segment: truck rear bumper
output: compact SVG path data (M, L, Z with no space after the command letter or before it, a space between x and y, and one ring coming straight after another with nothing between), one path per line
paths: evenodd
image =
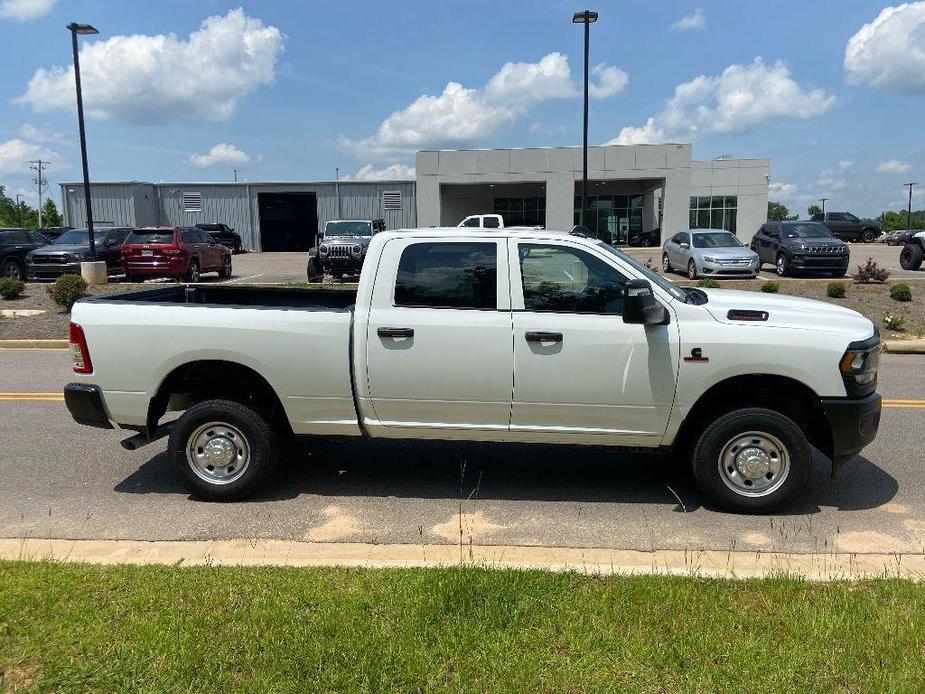
M95 385L72 383L65 386L64 395L66 405L74 420L79 423L84 425L107 429L114 428L107 415L100 389Z
M866 397L858 399L822 399L821 403L823 407L830 425L833 441L832 460L837 465L843 463L855 456L866 446L874 440L878 431L881 413L881 395L874 393Z

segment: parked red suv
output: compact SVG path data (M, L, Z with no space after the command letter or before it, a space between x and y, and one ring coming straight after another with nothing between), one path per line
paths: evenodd
M218 243L206 232L196 228L146 227L133 229L121 247L121 264L128 281L137 281L144 277L169 277L198 282L202 273L216 271L222 279L232 276L232 254L230 249Z

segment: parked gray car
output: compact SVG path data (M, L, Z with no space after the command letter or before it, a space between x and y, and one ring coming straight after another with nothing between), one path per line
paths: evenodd
M760 266L758 255L746 246L731 232L720 229L689 229L675 234L663 244L662 268L665 273L677 270L686 272L689 279L694 280L701 276L720 277L756 278Z

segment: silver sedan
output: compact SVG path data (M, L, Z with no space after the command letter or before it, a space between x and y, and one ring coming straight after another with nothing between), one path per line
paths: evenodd
M676 270L684 271L691 281L703 276L710 277L724 277L755 278L760 268L759 256L745 245L731 232L719 229L691 229L677 233L663 244L662 269L666 273Z

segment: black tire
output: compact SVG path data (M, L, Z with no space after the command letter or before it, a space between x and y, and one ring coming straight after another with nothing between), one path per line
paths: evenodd
M761 408L747 408L729 412L720 416L704 430L694 448L691 464L694 478L703 492L723 510L740 513L768 513L780 508L791 500L806 486L812 471L811 447L799 426L786 416L772 410ZM764 452L770 461L788 459L786 472L781 468L777 479L768 476L776 473L756 473L757 479L739 473L735 459L728 456L737 449L733 444L739 436L750 442L739 447L740 454L750 451ZM749 491L749 481L753 485L769 485L768 490ZM720 468L720 460L724 460L725 471Z
M221 279L228 279L232 277L232 264L231 255L228 255L223 262L223 265L221 269L219 269L218 274Z
M200 282L201 277L199 261L193 257L190 262L185 279L189 282Z
M780 253L776 256L775 267L776 273L781 277L785 277L790 275L789 260L785 253Z
M847 272L847 268L842 269L836 270L831 273L832 277L836 278L840 278L845 276Z
M227 400L208 400L197 404L187 410L179 419L170 434L168 445L168 456L175 475L192 494L202 499L212 501L232 501L248 498L258 491L275 470L278 459L278 439L262 415L239 403ZM243 473L229 465L224 468L213 469L211 473L199 467L188 456L189 448L193 447L196 439L208 434L209 427L216 434L207 440L223 440L218 449L231 447L237 449L237 459L242 460L241 451L246 452ZM224 481L220 478L224 469L229 470ZM203 453L206 462L212 459ZM209 475L216 478L210 482Z
M876 239L878 235L875 229L867 228L862 231L861 237L861 241L867 243L871 243Z
M905 270L918 270L921 266L925 256L925 252L921 246L914 244L906 244L900 252L900 261L901 267Z
M5 260L0 268L0 277L4 277L22 281L25 281L25 273L23 265L20 261L14 258L9 258Z
M692 280L696 280L698 277L695 261L692 259L690 259L687 268L687 273L688 279Z
M662 269L664 274L667 274L673 271L673 269L670 262L669 257L667 253L663 253L662 260Z
M308 262L307 273L308 281L314 283L319 283L323 282L323 271L319 261L318 261L317 257L310 257Z

